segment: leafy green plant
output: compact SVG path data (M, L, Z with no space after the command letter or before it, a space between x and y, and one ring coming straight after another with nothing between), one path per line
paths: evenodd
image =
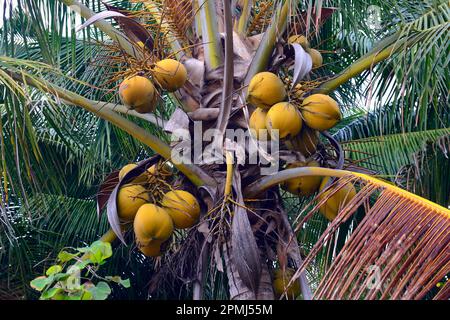
M41 293L40 300L106 300L111 293L111 289L108 282L114 282L126 288L130 288L130 283L129 279L124 280L119 276L108 276L102 277L97 273L99 269L112 255L111 243L100 241L94 241L91 246L73 249L64 249L58 253L57 263L51 266L46 270L45 275L36 278L30 282L31 287ZM100 279L95 285L93 279Z

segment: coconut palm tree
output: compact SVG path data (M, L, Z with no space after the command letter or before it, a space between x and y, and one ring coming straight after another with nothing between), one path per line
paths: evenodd
M448 57L450 4L446 1L372 1L370 8L365 1L231 1L149 0L145 1L9 0L3 5L0 50L0 107L2 192L0 247L0 296L5 298L34 297L28 282L52 263L61 247L84 245L99 238L115 245L115 255L106 268L132 278L131 290L114 290L113 297L129 298L260 299L289 298L287 287L298 286L301 299L449 299L450 293L448 248L450 240L450 193L448 152L450 145L450 126ZM291 136L280 140L275 162L282 169L272 175L262 175L262 163L236 164L238 145L222 138L227 129L249 129L249 119L255 109L247 100L250 81L261 71L270 71L280 76L291 103L303 111L305 98L317 94L329 95L337 101L343 117L335 127L321 133L311 152L304 151L308 141ZM202 206L200 221L191 229L177 230L165 244L161 258L146 258L135 248L133 229L118 218L116 199L118 190L156 163L158 172L167 160L174 164L174 174L149 187L154 195L161 188L183 188L196 196ZM193 130L194 122L201 123L204 131L214 127L218 134L202 146L219 145L221 163L177 163L172 156L177 144L169 139L175 129ZM117 92L123 79L138 74L154 81L160 99L154 113L140 113L123 104ZM188 80L181 89L168 93L155 79L155 63L166 58L177 59L187 68ZM323 187L307 197L285 192L286 180L321 176ZM355 195L338 203L337 216L330 220L318 213L341 193L354 185ZM305 35L310 47L320 51L324 62L313 67L310 48L288 40L291 35ZM280 293L275 294L272 286L278 270L290 270ZM131 161L139 164L119 182L118 169ZM306 162L313 158L320 166L289 166L294 162Z

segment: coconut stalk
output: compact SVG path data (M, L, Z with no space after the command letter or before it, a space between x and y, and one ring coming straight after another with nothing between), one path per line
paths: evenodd
M408 47L417 42L419 37L405 38L401 39L401 34L398 32L382 41L373 49L353 63L336 76L324 82L317 88L311 91L314 93L319 93L328 94L333 91L338 87L366 70L373 68L374 65L389 58L389 57L403 46Z
M120 113L133 116L147 121L163 129L167 121L163 119L158 117L151 113L146 113L144 114L130 109L123 105L101 101L90 100L93 105L97 105L101 108L107 108ZM68 101L63 100L64 103L68 105L75 105Z
M15 73L11 73L12 78L21 83L32 86L40 90L54 95L59 98L81 107L112 123L146 145L167 160L171 160L171 148L161 140L136 124L108 108L104 108L100 105L91 103L91 101L75 93L71 92L42 79L38 80L22 70L21 74ZM198 167L191 165L180 163L174 163L175 167L187 177L191 182L197 186L201 186L206 184L211 185L215 185L215 181L205 173Z
M209 0L198 0L201 24L202 36L202 40L205 53L205 60L206 66L208 70L212 70L218 68L223 62L223 58L220 37L217 26L217 18L215 1Z
M340 178L348 176L352 176L375 185L379 188L384 188L396 193L403 198L409 198L427 205L439 212L441 212L450 218L450 210L443 207L438 204L423 198L415 194L409 192L396 186L366 174L349 171L319 167L300 167L298 168L287 169L272 175L263 177L247 186L244 192L246 196L251 198L260 194L266 190L287 180L300 177L311 176L326 176Z
M229 119L231 111L233 99L232 100L233 89L234 67L234 63L233 58L234 54L233 49L233 36L232 17L230 0L224 0L224 14L225 36L225 61L224 72L223 89L220 110L218 118L217 127L220 133L219 136L223 137L228 124ZM219 144L222 145L223 141Z

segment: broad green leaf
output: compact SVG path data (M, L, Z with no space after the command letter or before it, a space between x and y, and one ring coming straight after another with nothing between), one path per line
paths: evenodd
M105 278L121 285L126 288L129 288L130 286L130 280L128 279L123 279L119 276L107 276Z
M53 298L55 295L61 293L63 290L60 288L52 288L48 290L44 292L43 292L40 298L46 300Z
M86 290L84 291L83 292L83 296L82 294L81 300L93 300L93 295L90 291Z
M83 293L80 289L80 291L75 292L69 295L68 296L68 300L82 300L83 294Z
M49 282L49 278L48 278L45 276L41 276L36 278L30 282L30 286L34 289L38 291L42 291L45 287L47 285L52 281Z
M66 251L62 250L58 255L58 260L62 262L66 262L71 260L77 256L77 254L70 253Z
M46 274L48 276L50 276L54 274L58 273L62 271L62 267L59 265L55 265L51 266L51 267L47 269Z
M61 281L66 279L70 276L69 275L68 273L58 273L53 275L54 279L54 281Z
M89 291L93 294L94 300L106 300L109 295L111 292L111 290L109 286L106 282L100 281L96 286L89 289Z
M71 275L66 279L65 284L68 290L79 290L81 287L80 278L79 274L78 274L74 273L76 274Z
M128 288L132 287L131 286L130 281L130 279L123 279L125 280L121 280L120 283L123 287Z
M106 259L112 256L112 251L111 244L106 242L98 241L94 241L90 247L91 259L94 263L100 264Z
M88 265L93 262L89 259L85 259L85 260L80 261L73 265L75 267L76 267L80 270L84 269Z

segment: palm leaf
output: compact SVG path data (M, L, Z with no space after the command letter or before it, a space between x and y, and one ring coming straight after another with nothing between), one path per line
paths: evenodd
M331 192L321 198L314 207L297 223L296 232L301 232L304 225L323 204L340 189L349 183L360 184L357 195L340 208L337 217L329 224L294 275L290 282L296 281L301 273L322 250L332 255L332 263L325 267L325 273L315 293L315 297L321 299L422 299L450 272L449 253L445 249L450 243L450 210L385 182L364 174L331 169L309 167L284 170L274 175L263 178L247 187L247 194L251 197L285 180L300 176L317 175L342 177L331 187ZM329 248L336 248L337 234L340 226L352 217L361 205L365 207L365 214L362 220L355 226L349 230L343 248L337 253ZM444 287L433 298L447 299L450 294L448 288ZM369 201L375 196L376 201Z

